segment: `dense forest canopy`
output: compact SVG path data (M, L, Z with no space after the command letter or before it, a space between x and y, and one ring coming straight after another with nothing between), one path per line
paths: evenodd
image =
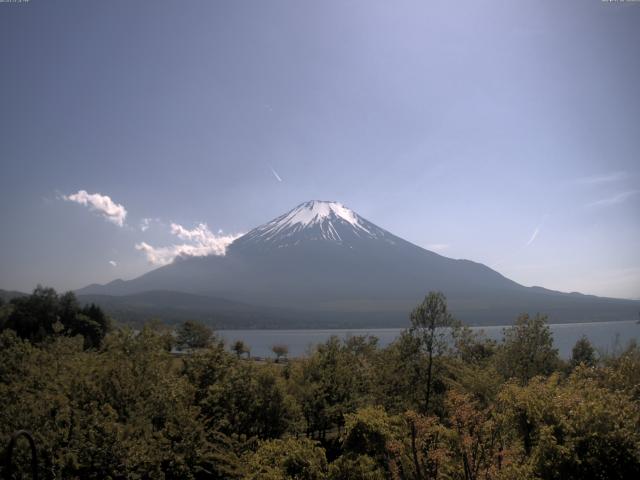
M445 297L433 292L411 314L412 325L392 344L382 349L374 336L356 336L341 340L333 336L306 357L286 360L286 345L273 345L279 361L251 361L248 344L225 345L216 335L198 322L183 323L176 332L154 321L139 331L111 327L108 318L95 306L80 307L72 294L57 295L52 289L37 288L33 295L0 304L0 446L4 449L14 431L27 428L33 435L37 446L40 478L99 479L385 479L640 479L640 348L634 343L614 355L597 354L586 338L578 341L568 362L559 359L545 317L522 315L506 330L503 342L492 341L456 322L448 313ZM21 443L11 459L15 478L30 478L28 451ZM177 344L190 353L179 356L170 353Z

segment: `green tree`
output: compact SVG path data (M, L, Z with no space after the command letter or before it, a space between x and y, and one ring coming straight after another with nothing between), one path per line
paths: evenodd
M610 389L623 391L631 396L635 402L640 402L640 347L636 341L632 340L627 347L618 355L605 355L603 361L605 368L601 369L596 375L600 383Z
M640 410L626 393L602 388L582 371L585 367L578 367L564 383L557 373L548 378L540 377L534 378L525 387L513 382L506 385L500 394L498 405L517 433L523 454L521 462L538 478L551 479L623 479L640 477Z
M90 332L82 329L77 332L85 337L85 346L88 340L90 347L96 347L100 345L111 328L111 320L99 306L92 303L82 308L80 314L84 315L90 319L92 323Z
M528 314L523 314L517 320L515 324L511 327L504 329L504 340L497 358L497 369L506 378L515 378L524 384L530 379L537 375L550 375L559 365L558 349L553 348L553 336L548 326L546 316L537 315L531 318Z
M368 340L348 340L344 344L337 336L332 336L323 344L318 345L315 351L310 357L299 362L299 368L293 371L292 380L296 385L295 392L300 402L307 425L307 433L311 435L318 434L321 438L325 438L327 431L336 426L340 428L344 421L344 414L353 412L370 398L371 382L371 363L366 353L367 348L360 348Z
M440 292L430 292L425 298L422 303L415 308L410 316L411 322L410 334L419 341L421 349L426 355L426 373L423 412L429 411L434 379L434 363L436 359L446 352L453 336L453 331L460 326L448 312L445 296Z
M11 313L12 309L12 305L7 303L2 300L2 302L0 302L0 332L4 331L6 327L6 323Z
M53 337L47 342L38 346L20 338L12 331L0 333L0 396L3 400L3 407L0 411L0 445L7 445L9 434L25 427L32 432L36 441L41 474L46 478L92 479L109 478L238 478L241 468L233 443L220 433L207 431L194 403L194 389L174 366L173 358L163 349L163 340L148 329L136 334L131 331L118 331L108 336L101 351L84 351L82 338ZM28 459L17 458L14 466L29 466Z
M326 478L328 467L325 452L317 443L305 438L296 439L292 438L278 439L262 442L256 452L248 457L248 467L249 471L248 480L287 480L291 479L302 480L322 480Z
M446 404L448 416L449 431L447 437L452 456L452 461L449 467L453 474L467 480L489 480L495 478L501 473L503 464L511 461L511 453L503 447L502 424L501 417L495 414L493 406L483 408L482 404L466 393L452 390L447 393Z
M236 354L239 359L245 352L248 356L250 352L250 351L249 347L241 340L237 340L233 343L232 347L232 349Z
M491 359L496 354L497 346L495 341L486 337L483 330L477 332L467 326L463 326L455 330L454 342L456 354L465 364L486 366L487 360Z
M446 441L447 430L436 417L421 415L413 411L407 411L396 419L397 425L397 432L394 439L387 444L390 457L390 478L397 480L421 480L443 478L456 478L443 475L443 471L447 474L447 467L450 463L450 453Z
M276 362L279 362L280 358L282 357L286 358L289 352L287 345L281 344L277 344L272 346L272 350L273 352L276 356Z
M347 454L341 456L329 465L329 469L328 480L385 480L387 477L383 468L382 469L374 459L366 455L353 455Z
M276 438L289 431L294 431L299 423L300 412L293 397L289 394L276 366L256 365L250 362L240 362L236 360L220 379L208 387L205 395L200 404L207 426L244 441L256 437L261 439Z
M163 348L168 352L172 351L173 347L176 343L176 339L174 335L175 329L171 327L158 318L153 318L143 323L143 328L147 329L160 337L163 341Z
M389 472L389 461L388 444L393 438L393 427L391 419L382 407L369 406L359 409L357 412L345 415L345 429L342 439L342 447L344 452L354 458L364 455L374 460L382 472Z
M2 328L9 328L15 331L19 337L27 339L33 342L41 342L54 335L61 333L68 336L82 335L85 340L84 344L85 348L96 348L101 344L110 328L110 321L106 314L97 306L93 304L81 308L74 294L70 292L58 296L54 289L38 286L31 295L12 299L12 308Z
M401 413L407 410L416 410L424 406L424 382L426 378L426 363L425 356L421 349L420 341L405 329L396 340L380 353L374 367L375 374L374 379L375 385L374 394L377 403L384 406L387 411L394 414Z
M33 342L39 342L50 336L54 333L54 325L59 319L59 302L58 297L54 289L50 288L46 288L39 285L30 296L14 298L10 301L13 306L12 312L5 323L5 327L14 330L20 338L28 339Z
M189 320L182 323L176 330L176 345L182 349L192 349L207 348L212 344L213 338L213 333L209 327L199 322Z
M577 341L572 350L572 355L570 363L571 367L574 368L579 365L583 364L590 367L594 366L596 362L595 351L590 341L584 336Z
M235 357L225 350L223 341L215 341L209 349L197 351L182 360L182 373L196 390L195 395L195 403L199 405L207 396L211 388L220 383L225 382L230 373L236 366L238 362Z

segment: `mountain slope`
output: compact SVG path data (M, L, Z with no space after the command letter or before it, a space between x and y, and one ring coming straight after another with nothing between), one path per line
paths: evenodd
M16 298L27 296L28 294L22 292L16 291L9 291L0 289L0 299L1 299L6 302L10 301L11 299Z
M312 201L302 204L281 216L250 231L230 245L225 256L185 257L130 281L119 280L103 286L90 286L78 293L85 294L127 295L155 290L168 290L213 297L255 306L299 312L301 326L310 318L336 325L355 322L359 325L403 325L407 323L408 313L429 290L443 290L455 315L468 323L485 324L510 323L521 312L543 312L552 315L551 321L565 322L624 319L635 318L640 302L584 296L521 286L478 262L447 258L414 245L377 226L336 202Z
M84 294L78 295L78 299L81 304L95 303L104 308L112 318L123 323L140 325L151 318L159 318L168 323L176 323L188 320L197 320L215 325L219 328L232 328L241 325L246 328L263 328L274 327L283 328L295 326L296 313L292 312L249 305L218 298L173 291L154 290L135 294L118 296L94 294Z

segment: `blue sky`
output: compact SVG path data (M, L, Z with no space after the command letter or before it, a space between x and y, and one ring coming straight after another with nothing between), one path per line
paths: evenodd
M218 241L246 231L310 199L337 200L392 233L448 256L483 262L522 284L611 296L640 298L640 59L640 4L591 1L459 1L455 2L295 1L31 1L18 4L0 3L0 201L3 226L0 238L0 288L30 290L39 282L62 290L120 278L131 278L153 268L143 244L165 255L176 246L216 248Z

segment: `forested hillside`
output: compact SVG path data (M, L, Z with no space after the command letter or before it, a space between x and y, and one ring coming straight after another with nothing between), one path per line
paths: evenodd
M521 316L506 330L504 343L490 341L459 324L448 313L443 296L431 293L411 314L411 326L388 348L380 348L373 337L332 338L305 358L286 360L286 349L280 348L280 361L259 362L246 358L239 346L234 354L205 327L193 322L181 326L177 336L160 323L149 324L138 333L105 325L105 336L96 336L99 313L76 308L73 299L43 289L31 297L0 306L0 444L3 450L15 430L26 429L34 434L40 478L91 479L382 479L542 479L637 478L640 473L640 349L635 343L612 355L598 355L585 339L578 342L568 363L559 359L544 317ZM12 458L14 478L30 478L27 445L20 444ZM18 329L16 312L31 315L33 329ZM189 354L177 356L170 352L177 341Z

